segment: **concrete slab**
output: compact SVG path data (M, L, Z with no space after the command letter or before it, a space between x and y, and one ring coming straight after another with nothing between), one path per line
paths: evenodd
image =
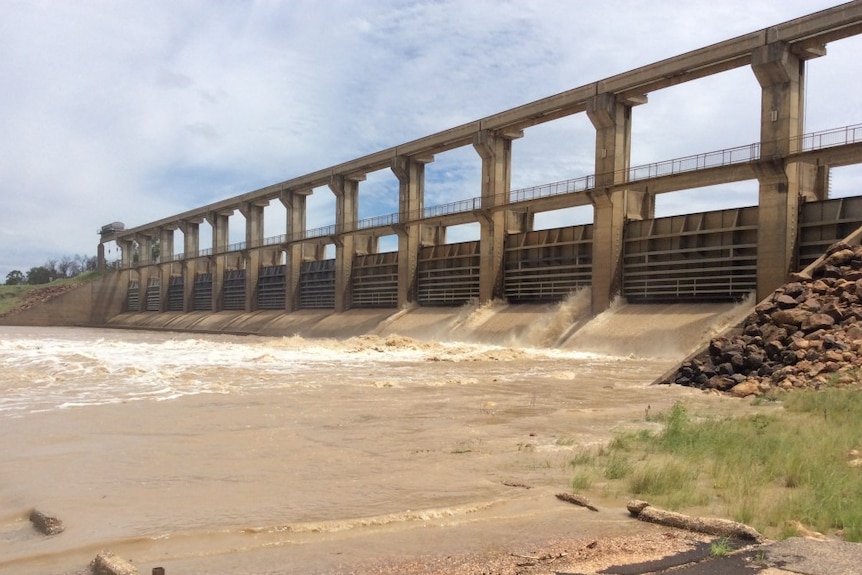
M763 548L768 566L796 573L810 575L855 575L862 572L862 544L852 543L836 540L818 540L803 538L791 538Z

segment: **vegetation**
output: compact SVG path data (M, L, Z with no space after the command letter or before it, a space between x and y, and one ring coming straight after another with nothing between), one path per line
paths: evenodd
M711 555L715 557L722 557L727 555L733 551L733 546L732 541L728 538L723 538L713 542L710 547L711 551Z
M575 490L595 489L600 485L608 492L647 500L652 504L674 510L723 516L751 525L769 537L780 538L797 535L804 529L842 536L849 541L862 542L862 434L859 423L862 419L862 390L831 388L820 391L798 391L775 396L768 413L744 418L707 419L694 417L680 403L659 417L664 429L657 433L643 432L620 435L607 447L595 452L581 452L570 462L576 471L571 484Z
M31 268L27 273L17 270L13 270L8 273L5 279L5 286L25 285L36 285L49 283L57 279L72 278L84 273L96 270L97 262L95 257L76 255L74 256L64 256L59 259L49 259L44 265Z
M0 317L8 312L20 307L30 298L41 291L50 290L88 281L94 279L101 274L98 272L91 271L80 274L73 278L59 279L51 283L49 288L44 285L19 284L8 285L0 285Z

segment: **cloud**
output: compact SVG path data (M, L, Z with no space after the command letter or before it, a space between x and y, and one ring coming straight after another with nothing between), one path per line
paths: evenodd
M12 268L25 270L70 253L95 254L99 226L119 219L132 227L349 160L668 57L828 7L832 2L821 0L752 3L735 0L667 4L617 0L605 2L458 0L205 1L28 2L6 1L0 27L0 203L0 281ZM758 138L759 89L750 70L742 69L648 95L649 103L634 109L632 163L638 164L748 143ZM594 134L584 114L528 129L513 145L513 187L524 187L586 175L592 171ZM862 38L830 43L829 56L809 62L808 128L822 129L859 122L857 56L862 50ZM478 196L479 160L471 146L441 154L427 167L426 206ZM360 217L397 212L397 181L388 169L360 184ZM332 223L334 198L324 187L309 199L309 228ZM832 183L848 187L862 183L858 169L838 169ZM266 234L277 235L284 211L267 207ZM713 194L702 193L687 207L708 210ZM242 238L241 217L232 222L231 242ZM729 189L724 198L750 194L745 187Z

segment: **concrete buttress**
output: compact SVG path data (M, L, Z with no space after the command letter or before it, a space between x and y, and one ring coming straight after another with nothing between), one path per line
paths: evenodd
M752 53L751 67L761 87L761 159L755 167L759 183L757 291L758 301L764 298L786 280L795 262L799 211L801 198L825 199L825 188L822 184L823 170L818 174L818 167L800 162L786 161L779 159L800 150L804 121L804 82L805 60L791 51L785 42L774 42L755 49Z
M631 145L631 115L632 105L646 102L645 98L632 102L620 102L613 94L601 93L588 102L586 112L596 131L595 162L595 186L591 196L594 212L591 294L591 307L594 315L608 308L614 296L620 293L622 278L623 235L626 219L642 219L651 217L654 210L654 200L646 193L610 187L627 182Z
M174 231L177 227L171 226L161 227L160 233L159 272L160 276L159 293L159 305L162 312L168 311L168 290L173 269L174 239Z
M179 226L184 235L184 250L185 258L183 262L183 311L187 313L194 310L193 298L194 296L194 285L197 269L197 259L191 255L197 255L200 248L200 235L199 226L202 220L198 219L192 220L184 220L180 222Z
M212 228L212 252L210 256L212 264L211 268L212 276L212 312L222 311L223 303L223 292L225 265L225 258L224 253L228 248L229 228L229 219L233 212L233 209L209 213L206 218Z
M243 254L246 266L245 271L245 297L244 308L246 312L256 311L256 294L260 270L262 252L259 248L264 244L264 209L268 204L269 200L260 200L252 202L247 202L240 206L240 210L246 221L246 248Z
M353 175L349 176L333 176L328 184L336 199L336 227L335 242L336 250L335 265L335 312L342 312L350 309L351 299L351 281L353 262L355 251L355 235L347 232L352 232L358 217L358 200L359 182L365 179L365 175Z
M286 209L286 236L288 243L285 271L285 311L295 311L299 309L299 291L301 266L303 259L303 244L295 240L300 239L306 231L306 212L307 198L312 192L311 188L302 190L286 190L281 193L279 198Z
M413 158L405 156L398 156L392 160L391 169L399 181L399 224L395 227L398 237L398 276L397 299L399 309L415 301L419 249L422 241L422 225L418 223L403 224L400 222L417 222L423 216L424 194L425 164L432 162L434 157L422 158Z
M480 259L479 300L484 303L503 296L503 265L507 218L506 210L499 208L508 204L511 185L511 162L512 140L523 136L523 132L499 133L483 130L474 134L473 145L482 160L481 207L477 214L480 225Z

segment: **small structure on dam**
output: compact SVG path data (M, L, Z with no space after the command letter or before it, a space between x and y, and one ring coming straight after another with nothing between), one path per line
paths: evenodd
M816 258L826 247L862 223L861 199L828 200L829 168L862 162L862 124L804 133L806 62L826 55L826 44L862 33L862 1L857 0L604 79L366 156L130 229L118 222L101 227L99 261L105 267L104 243L116 242L123 256L115 265L128 278L124 311L180 312L327 309L339 312L354 308L450 305L504 298L511 302L559 302L575 289L590 287L594 314L605 309L617 293L632 301L735 300L755 291L759 300L784 282L790 273ZM648 93L747 66L760 85L760 140L740 146L641 166L631 166L633 108L648 104ZM521 190L511 190L512 141L524 137L524 129L584 112L595 129L594 174ZM425 168L439 153L471 146L481 163L481 182L475 198L440 206L425 205ZM758 206L655 219L655 195L743 180L758 181ZM360 185L371 172L389 170L398 183L398 213L359 219ZM592 206L593 223L542 230L532 229L535 214L575 206ZM335 197L335 225L307 230L307 198L323 186ZM264 212L271 202L281 202L287 214L283 234L264 238ZM480 225L479 241L447 243L447 227L471 222ZM238 211L245 219L245 241L229 244L229 218ZM380 237L397 236L397 251L380 252ZM210 226L212 246L200 246L200 225ZM183 232L182 250L174 250L175 231ZM327 256L327 246L334 246L334 258Z

